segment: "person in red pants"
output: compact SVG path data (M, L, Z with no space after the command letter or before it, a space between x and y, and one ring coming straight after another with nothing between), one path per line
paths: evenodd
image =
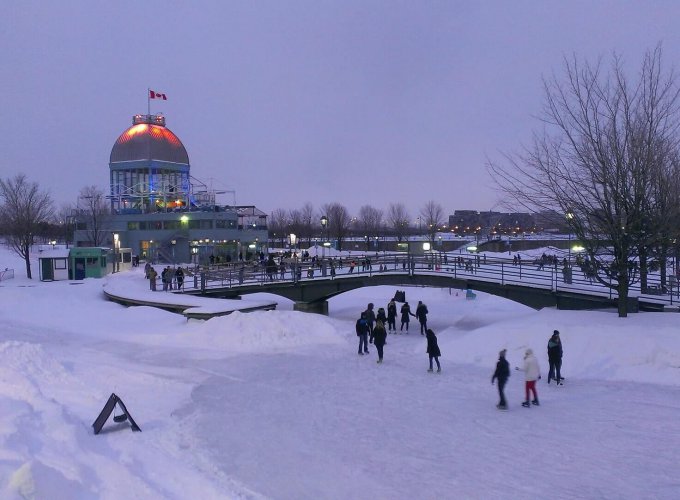
M541 378L540 373L540 367L536 358L533 353L532 349L527 349L524 358L524 363L522 368L517 367L514 369L524 371L525 375L525 400L522 404L523 407L530 407L530 403L538 407L539 403L536 388L536 381ZM530 393L533 393L533 400L530 401Z

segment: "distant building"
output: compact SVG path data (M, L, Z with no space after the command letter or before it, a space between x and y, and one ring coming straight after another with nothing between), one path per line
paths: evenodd
M517 235L542 231L549 227L554 227L556 219L552 213L533 214L521 212L507 213L492 211L456 210L453 215L449 215L449 228L451 232L461 235L476 235L487 237L493 237L497 235Z
M176 135L166 127L164 115L133 115L132 125L122 133L113 146L110 156L110 216L106 217L106 242L113 247L128 247L142 259L171 263L204 263L210 261L235 261L241 257L246 260L266 251L267 237L267 215L254 206L221 205L216 203L216 192L191 176L189 158L185 147ZM76 246L92 246L87 233L88 215L81 211L76 216Z

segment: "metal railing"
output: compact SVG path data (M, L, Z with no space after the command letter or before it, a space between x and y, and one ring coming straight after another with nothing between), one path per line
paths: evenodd
M570 292L612 299L619 297L616 289L605 285L569 261L566 266L562 263L521 262L516 264L510 259L472 255L453 256L445 254L414 255L384 252L379 254L359 254L350 257L317 259L283 258L283 268L278 259L275 266L267 266L267 262L246 262L228 263L196 267L191 269L196 278L185 283L185 290L190 291L258 285L264 286L275 283L296 283L306 281L336 279L383 274L392 274L412 276L425 274L444 275L462 280L531 287L554 291ZM669 279L667 284L663 286L659 274L648 274L646 290L641 290L639 282L630 286L629 296L638 297L652 303L673 305L680 303L680 292L675 279Z

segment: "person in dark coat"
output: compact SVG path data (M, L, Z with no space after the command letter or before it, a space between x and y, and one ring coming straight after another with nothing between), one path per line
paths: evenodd
M376 317L376 322L380 320L383 324L383 327L387 322L387 317L385 311L385 309L381 307L380 309L379 307Z
M562 385L561 369L563 352L559 331L558 330L554 330L553 334L549 340L547 348L549 363L548 384L550 384L551 379L554 379L558 385Z
M429 356L429 367L428 372L433 372L433 358L437 365L437 372L441 372L441 366L438 358L441 356L440 348L439 348L436 335L434 333L431 329L426 330L427 348L427 352Z
M368 325L366 319L365 313L362 313L360 318L356 321L356 333L359 338L359 345L358 354L363 355L364 353L368 354L369 352L367 345L368 344L367 340L369 330Z
M411 311L408 302L405 302L402 306L400 311L401 313L401 322L400 331L403 331L404 325L406 326L406 330L407 334L410 320L410 316L415 316Z
M181 266L177 268L175 272L175 276L177 284L177 289L182 291L184 279L184 273L182 268Z
M365 312L366 318L367 323L369 328L370 343L373 343L373 332L374 324L376 319L376 315L374 311L374 303L369 303Z
M387 315L388 331L394 330L396 333L396 324L397 308L396 303L393 298L388 304L387 309Z
M384 322L378 319L374 328L373 333L373 342L375 346L378 353L378 358L377 363L380 364L383 362L383 349L386 342L386 338L387 334L384 326Z
M496 368L491 380L492 386L497 379L498 383L498 389L500 400L497 406L498 409L507 409L507 404L504 393L504 388L510 375L510 371L509 364L505 358L506 350L504 349L499 352L499 357Z
M415 316L419 320L420 326L420 332L423 336L427 330L427 318L428 310L426 305L419 301L416 310Z
M150 290L152 291L156 291L156 281L158 273L157 272L151 265L148 271L148 275L150 283Z

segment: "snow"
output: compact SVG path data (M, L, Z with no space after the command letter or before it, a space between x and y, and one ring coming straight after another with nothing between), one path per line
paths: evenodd
M3 247L0 251L0 268L15 268L16 278L0 282L0 498L242 498L246 499L359 498L565 498L679 498L680 490L677 460L680 443L680 317L675 313L638 313L621 320L614 311L538 311L481 292L471 301L459 290L402 287L412 307L421 299L429 306L429 325L437 334L442 352L442 374L428 374L424 340L413 320L408 334L388 335L384 363L378 366L374 349L369 356L358 356L354 322L369 301L383 307L394 293L394 287L371 287L343 294L329 301L329 317L292 311L291 301L264 293L246 297L247 302L278 302L277 311L238 312L201 322L148 306L127 308L106 300L103 287L144 288L141 268L99 280L47 282L26 279L23 263ZM518 405L524 396L522 374L513 370L506 391L510 410L496 411L497 390L489 383L499 349L506 348L511 366L519 366L527 346L536 351L544 377L537 385L542 406L525 409ZM129 423L108 421L101 434L94 436L91 425L112 392L121 397L143 432L130 432ZM546 385L546 343L553 329L560 330L564 346L564 386Z

